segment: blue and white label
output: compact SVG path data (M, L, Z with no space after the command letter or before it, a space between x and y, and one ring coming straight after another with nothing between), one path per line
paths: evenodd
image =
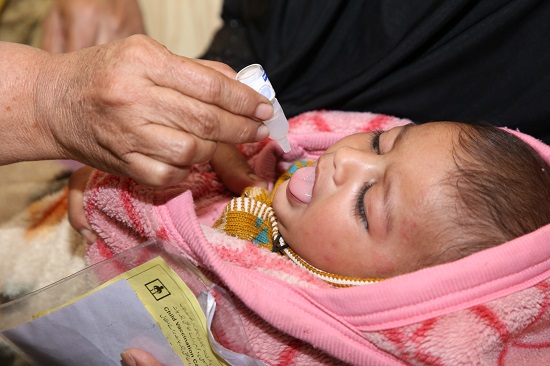
M271 101L275 98L276 94L270 82L266 73L263 69L261 65L257 64L253 64L246 67L240 71L237 75L237 80L249 86L258 92L263 95Z

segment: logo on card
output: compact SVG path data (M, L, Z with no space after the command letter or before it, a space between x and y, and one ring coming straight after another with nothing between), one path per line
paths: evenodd
M156 279L146 284L145 285L145 286L154 298L158 301L170 295L171 294L170 292L159 279Z

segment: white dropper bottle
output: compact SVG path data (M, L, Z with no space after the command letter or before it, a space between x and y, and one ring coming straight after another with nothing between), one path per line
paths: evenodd
M288 121L278 101L275 97L275 92L262 66L258 64L253 64L244 68L237 73L236 79L242 83L249 86L269 99L273 105L274 111L272 118L263 122L268 128L270 132L269 138L276 140L285 153L289 152L291 149L287 136L289 129Z

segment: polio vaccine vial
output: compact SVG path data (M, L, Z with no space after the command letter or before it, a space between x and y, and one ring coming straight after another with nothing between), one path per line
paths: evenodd
M240 82L249 86L270 100L274 109L274 113L272 118L263 122L268 128L270 132L269 138L276 140L285 153L289 152L291 148L287 136L289 129L288 121L276 97L276 94L262 66L258 64L252 64L239 71L236 78Z

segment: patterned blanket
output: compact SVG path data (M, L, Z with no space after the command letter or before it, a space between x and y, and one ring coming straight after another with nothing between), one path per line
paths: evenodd
M231 294L251 347L246 351L272 365L342 364L367 365L527 365L550 363L550 225L499 246L456 261L368 285L342 289L332 287L286 259L249 242L227 236L210 227L231 197L208 165L196 166L186 183L160 192L141 186L130 180L96 172L89 183L86 195L86 206L90 221L100 238L86 252L88 262L94 263L149 239L160 239L169 243L205 273L210 279L226 289ZM283 156L273 142L244 145L242 151L258 175L273 181L294 160L313 158L338 139L349 133L399 125L408 121L375 114L320 111L303 114L291 120L291 152ZM20 226L17 236L7 232L2 241L23 248L35 264L53 263L60 267L77 257L82 244L71 242L75 238L61 233L70 230L63 215L63 189L42 201L40 210L27 210L15 218L13 226ZM37 270L23 282L18 277L0 277L0 290L5 294L8 287L26 291L36 288L43 274ZM234 349L242 348L232 331L218 322L216 334L220 343ZM550 147L511 130L529 143L550 162ZM32 212L43 213L35 217L63 217L59 220L39 220L40 225L31 225ZM64 247L59 253L42 249L54 241ZM41 230L42 223L48 230Z
M87 256L93 262L109 257L146 239L157 238L171 243L213 280L229 291L237 303L253 355L272 365L310 365L346 363L357 365L526 365L550 363L550 225L497 247L486 250L454 262L432 267L372 284L341 289L331 287L289 261L249 242L227 236L209 228L229 198L209 166L200 166L185 185L161 193L138 185L129 180L98 173L90 183L86 201L90 220L101 239L88 249ZM291 153L282 155L274 143L246 145L242 150L257 174L271 181L294 160L313 158L345 134L380 128L387 128L408 122L387 116L362 113L319 111L303 114L291 120ZM517 132L511 131L527 141L546 159L550 160L550 147ZM219 342L231 348L239 342L227 329Z

